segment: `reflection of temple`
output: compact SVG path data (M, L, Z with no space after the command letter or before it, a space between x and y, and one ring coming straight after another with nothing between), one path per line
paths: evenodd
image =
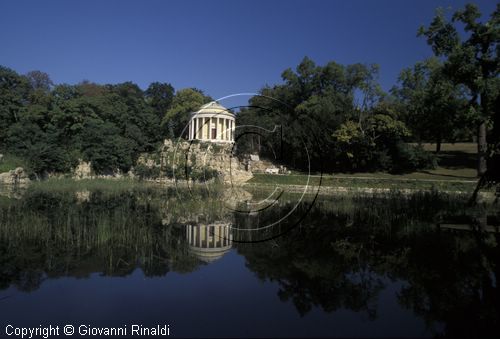
M189 245L190 251L201 260L205 262L212 262L220 258L232 248L232 238L231 223L213 223L206 225L199 224L197 225L186 225L186 235Z

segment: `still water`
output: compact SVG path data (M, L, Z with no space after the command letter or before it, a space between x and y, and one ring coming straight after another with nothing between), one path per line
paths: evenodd
M497 283L500 259L498 225L499 211L497 206L467 208L463 199L431 193L407 197L392 193L382 197L303 197L279 195L279 200L263 192L237 193L244 206L226 193L155 188L85 189L50 189L38 187L0 197L0 336L6 336L5 326L24 327L83 325L88 328L145 326L168 325L171 337L181 337L378 336L487 336L499 331L500 303Z

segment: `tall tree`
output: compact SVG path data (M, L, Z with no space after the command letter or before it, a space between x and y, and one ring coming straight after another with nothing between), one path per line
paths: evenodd
M361 110L356 107L356 98L363 98L364 107L368 109L378 101L382 94L376 80L379 68L375 65L354 64L345 66L332 61L323 66L317 65L306 56L294 70L288 68L282 74L283 84L272 87L266 87L261 90L262 96L255 96L250 101L251 108L243 113L237 115L238 124L254 124L271 130L276 125L284 126L283 135L280 141L282 148L286 150L283 154L284 158L280 160L292 167L305 169L309 164L316 170L323 166L331 170L336 167L336 160L337 145L332 136L338 127L347 119L362 120L367 112ZM262 149L264 157L266 150L265 145ZM273 154L272 150L268 150L267 154ZM248 142L253 142L249 137Z
M30 84L34 90L41 90L47 92L51 90L54 85L54 84L47 73L38 70L34 70L27 73L26 76L28 79Z
M155 111L160 120L165 114L170 107L174 96L174 89L172 85L168 83L153 82L149 86L145 92L146 99L151 106Z
M176 92L173 98L171 107L165 113L161 124L165 132L167 137L172 139L175 138L182 137L181 133L188 122L190 113L198 110L202 105L207 103L212 100L209 96L204 95L202 91L192 88L185 88L187 89L182 89Z
M20 119L20 115L25 109L28 103L28 97L31 91L27 78L20 75L8 68L0 66L0 148L4 148L9 127Z
M475 4L466 4L465 9L454 12L450 22L445 16L443 11L439 10L428 28L421 27L418 35L424 35L436 55L444 58L446 71L449 77L457 83L465 84L470 92L470 110L476 114L478 153L478 175L483 175L487 169L486 161L487 151L487 125L493 114L493 101L498 94L500 88L498 76L500 71L500 4L497 4L497 8L491 15L489 20L485 22L480 22L481 13ZM464 34L460 34L456 26L458 23L463 24Z
M392 89L392 93L396 96L400 103L408 125L419 140L436 142L436 152L440 152L442 140L454 140L457 130L462 127L461 123L466 119L462 118L466 100L461 86L457 86L444 74L442 63L436 58L431 58L422 62L418 62L414 67L403 70L399 77L399 86Z

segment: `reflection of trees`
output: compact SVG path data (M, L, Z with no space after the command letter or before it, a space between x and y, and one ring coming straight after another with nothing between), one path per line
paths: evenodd
M370 318L376 317L376 298L383 286L382 278L371 270L366 259L372 252L365 249L366 244L356 239L366 237L366 228L345 228L349 215L339 215L330 219L328 227L320 227L323 216L320 209L315 209L308 219L314 223L294 229L291 233L270 242L251 244L238 244L238 250L247 258L247 266L258 275L259 279L279 282L280 289L278 293L280 299L284 301L291 300L301 315L305 315L313 306L321 306L326 312L331 312L341 308L346 308L356 311L366 312Z
M400 293L400 300L402 304L421 316L429 323L439 321L445 324L445 335L453 337L461 336L468 337L477 337L490 336L499 330L500 314L500 299L497 284L499 273L500 252L498 247L499 237L498 233L490 234L478 231L452 233L451 234L428 233L421 236L417 245L413 246L409 252L407 266L398 268L403 272L408 284Z
M144 190L91 191L86 199L79 199L79 195L72 191L34 190L27 191L22 200L4 200L0 206L0 288L6 288L13 284L21 290L28 291L37 289L45 277L73 276L78 277L87 277L93 272L105 275L126 276L139 267L147 277L163 276L172 270L179 272L191 272L201 264L199 260L189 252L189 248L185 240L185 230L181 223L192 218L198 219L207 209L211 213L207 218L217 214L217 209L198 202L198 210L188 203L191 214L187 214L184 209L175 204L176 196L172 192Z
M444 323L444 335L456 336L487 335L499 330L500 302L497 284L500 258L498 233L455 231L437 228L435 224L455 215L465 215L464 202L432 194L423 194L406 198L395 194L384 198L324 198L316 204L305 221L283 236L268 242L232 245L246 258L247 265L260 279L276 282L279 286L278 298L292 302L300 314L304 315L316 306L328 312L344 309L365 313L371 319L376 318L380 295L388 280L403 281L398 297L400 304L426 320L431 329L437 323ZM79 200L74 193L30 190L21 200L0 201L0 290L12 285L23 291L36 290L45 278L65 276L87 277L92 273L125 277L138 267L149 277L164 276L170 271L191 272L203 263L190 252L184 225L211 225L215 222L233 222L237 231L251 227L257 222L267 222L265 214L228 217L220 201L203 197L182 197L184 203L181 207L176 193L144 190L108 192L93 191L86 200ZM483 224L487 220L482 214L476 220ZM243 232L236 234L243 240L247 233Z
M282 301L291 300L302 316L316 305L328 312L343 308L364 312L372 319L376 317L378 295L384 286L384 277L405 282L398 295L400 303L425 319L430 327L438 323L444 323L444 335L456 336L490 335L499 329L500 303L497 285L500 257L498 246L499 235L482 232L450 232L436 228L433 220L446 218L451 215L464 213L463 206L456 201L439 201L432 196L422 196L411 200L388 199L384 202L373 200L353 202L338 201L314 208L309 217L307 226L303 225L271 243L237 244L238 251L246 257L247 265L262 280L276 281L280 287L278 295Z

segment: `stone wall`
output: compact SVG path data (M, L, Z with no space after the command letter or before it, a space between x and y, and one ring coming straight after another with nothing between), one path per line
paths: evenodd
M158 154L144 154L139 158L138 163L151 167L160 167L161 173L174 172L176 177L181 180L184 179L184 166L188 165L191 169L202 171L206 169L211 169L217 171L220 179L225 183L240 184L252 178L252 173L246 170L244 165L239 161L237 157L232 155L232 144L224 143L196 142L191 143L186 141L174 142L167 139L162 146Z
M73 178L78 180L79 179L87 179L92 178L92 171L91 164L90 162L86 162L80 159L78 164L73 173Z
M23 168L19 167L14 170L11 170L7 172L1 173L0 174L0 184L13 185L23 185L27 184L31 181L30 180L27 175Z

